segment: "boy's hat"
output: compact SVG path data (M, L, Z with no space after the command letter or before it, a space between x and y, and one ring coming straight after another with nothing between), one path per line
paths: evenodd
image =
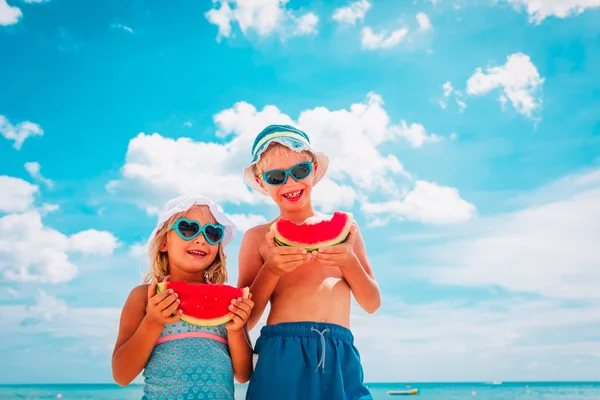
M164 206L158 219L157 225L150 236L146 247L150 249L151 242L157 233L163 226L167 220L177 213L185 212L195 205L203 205L207 206L217 222L224 226L224 234L221 243L224 254L227 245L233 240L236 232L236 226L223 212L219 206L209 199L203 196L197 195L183 195L169 200Z
M244 182L260 193L265 194L269 193L256 181L256 177L252 171L252 166L258 162L262 153L267 149L269 145L275 142L283 145L296 152L305 151L311 152L315 158L317 165L314 184L316 184L322 179L326 172L328 167L329 161L328 157L322 152L316 152L311 146L309 137L306 133L298 129L288 125L269 125L261 132L257 136L252 147L252 159L251 164L244 168Z

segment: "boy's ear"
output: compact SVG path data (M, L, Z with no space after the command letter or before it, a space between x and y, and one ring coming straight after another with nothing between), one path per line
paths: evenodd
M263 188L264 188L262 179L259 178L261 177L255 176L255 178L254 178L257 183Z

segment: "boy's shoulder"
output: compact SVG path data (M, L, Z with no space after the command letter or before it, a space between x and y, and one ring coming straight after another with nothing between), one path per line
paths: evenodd
M271 221L268 221L262 224L256 225L249 229L244 233L244 236L253 237L261 235L264 236L269 230L271 226L275 220Z

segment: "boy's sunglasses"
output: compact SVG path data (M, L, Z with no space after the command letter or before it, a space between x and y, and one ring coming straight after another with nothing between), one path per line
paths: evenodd
M202 232L207 242L212 245L218 244L224 238L224 227L219 224L214 224L208 223L203 226L196 220L190 220L183 218L179 218L172 226L169 230L175 230L182 239L186 241L190 241L196 237Z
M280 169L276 169L267 171L261 174L260 176L267 184L275 186L285 184L287 181L288 176L290 176L297 181L302 180L306 178L311 174L313 167L313 162L303 162L292 166L289 170Z

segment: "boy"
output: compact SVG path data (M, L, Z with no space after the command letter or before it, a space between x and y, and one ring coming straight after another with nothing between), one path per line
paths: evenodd
M326 400L365 400L373 398L363 383L363 372L358 351L354 346L352 333L349 329L351 292L363 310L374 313L380 307L380 292L367 258L364 243L357 227L353 226L348 238L343 244L308 253L303 249L276 246L268 223L249 229L243 237L239 257L239 287L250 286L255 305L248 323L248 329L253 329L270 300L270 309L266 326L262 328L254 350L256 363L249 385L246 398L256 400L291 400L295 399ZM270 125L257 136L252 149L253 161L244 170L244 179L252 188L272 198L279 208L280 217L299 223L328 218L312 209L311 190L324 176L328 166L328 158L322 153L312 150L309 138L304 132L287 125Z

